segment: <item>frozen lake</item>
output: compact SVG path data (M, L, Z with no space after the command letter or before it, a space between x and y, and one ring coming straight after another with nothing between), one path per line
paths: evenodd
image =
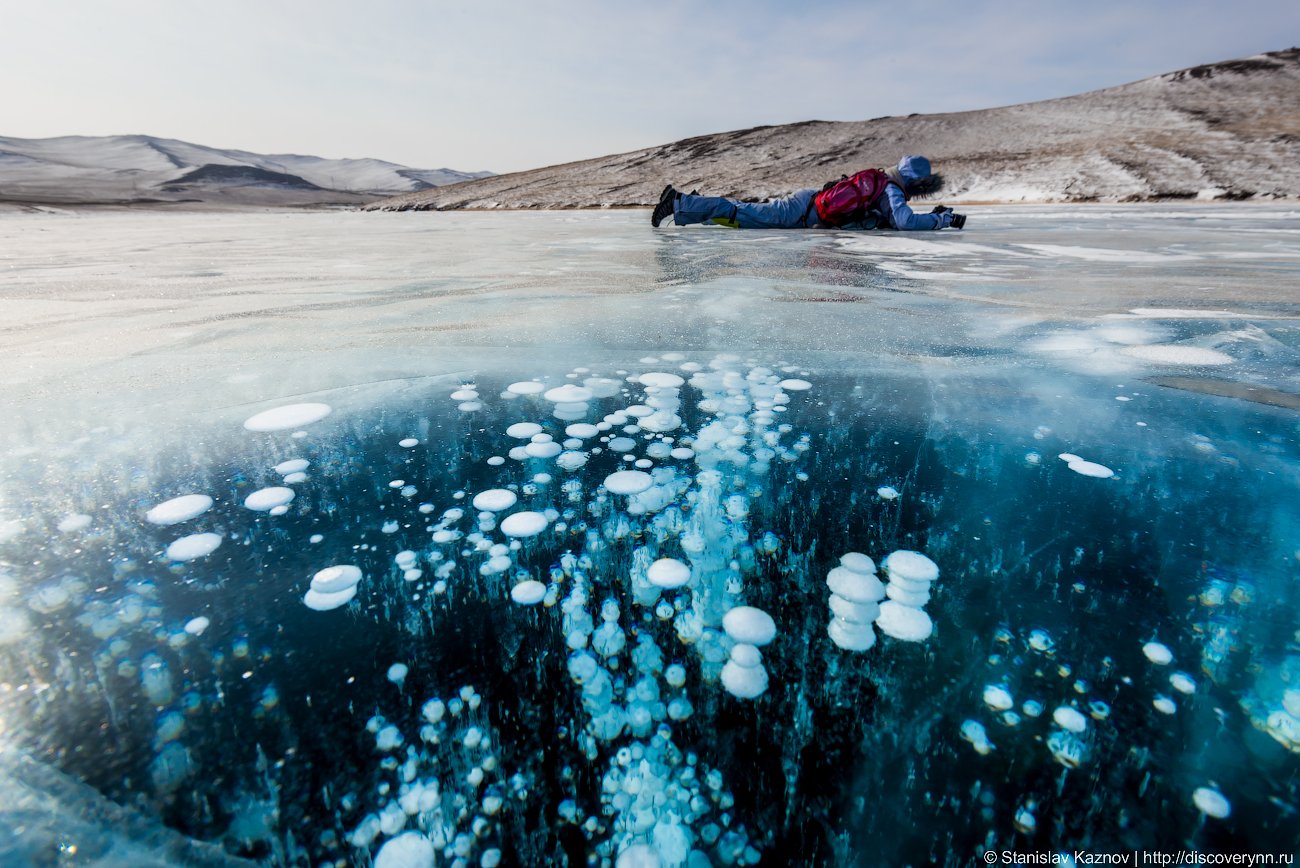
M973 207L967 231L910 234L651 229L645 213L0 214L0 286L5 312L0 459L0 804L3 864L404 865L786 865L980 864L996 853L1297 852L1300 831L1300 211L1280 206Z

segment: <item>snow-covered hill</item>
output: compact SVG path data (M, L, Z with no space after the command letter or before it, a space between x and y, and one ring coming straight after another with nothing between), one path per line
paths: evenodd
M1300 197L1300 49L1292 49L1195 67L1112 88L1054 100L969 112L882 118L858 122L806 122L712 134L628 153L478 180L377 202L369 207L386 210L485 208L557 208L646 205L656 201L663 184L742 198L762 198L822 184L865 167L891 165L904 153L929 155L948 180L944 201L1134 201L1154 199Z
M365 202L379 196L411 192L487 176L488 172L461 172L448 169L416 169L376 159L329 159L300 155L265 155L236 150L223 150L170 139L133 135L127 136L30 139L0 137L0 201L59 203L115 203L195 201L261 205Z

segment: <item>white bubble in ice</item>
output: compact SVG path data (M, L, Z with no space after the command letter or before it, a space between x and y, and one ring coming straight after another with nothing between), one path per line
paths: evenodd
M310 462L304 459L289 459L274 466L274 471L283 476L303 472L310 466Z
M82 530L89 526L93 520L90 515L79 513L73 513L66 516L58 522L57 529L61 532L66 533L70 533Z
M1229 801L1218 789L1209 787L1199 787L1193 793L1192 800L1197 809L1207 816L1219 819L1227 818L1231 813L1231 805Z
M576 423L570 425L565 428L565 432L569 437L581 439L589 439L596 436L600 430L594 425L587 423Z
M939 576L939 568L933 561L923 554L913 551L900 550L892 553L883 560L881 565L891 579L895 578L906 581L919 582L933 582Z
M655 848L648 844L642 843L634 843L627 847L619 853L614 864L614 868L663 868L663 862Z
M521 422L510 425L506 430L507 436L518 439L526 440L543 431L542 425L532 422Z
M987 755L994 747L989 740L984 726L975 720L965 720L960 727L961 737L970 743L979 754Z
M313 589L308 590L303 599L304 604L309 608L318 611L328 611L344 605L351 601L355 596L357 591L356 586L352 585L334 593L323 592Z
M187 633L194 636L199 636L210 626L210 620L206 617L200 616L192 619L185 624L183 629Z
M556 464L562 469L568 471L575 471L586 465L588 458L585 453L576 451L565 451L556 457Z
M886 634L899 640L917 642L927 640L933 632L933 623L929 616L922 610L903 605L893 600L887 600L881 604L881 614L876 621L876 625Z
M828 625L827 632L834 644L841 649L853 651L865 651L875 646L876 636L871 623L860 623L847 620L840 617L833 617Z
M528 511L522 511L508 516L500 522L500 531L509 537L530 537L541 533L546 527L548 522L544 514Z
M885 598L886 590L883 583L873 574L860 572L841 566L829 571L826 581L828 586L833 593L851 602L858 603L868 603L877 602Z
M984 688L982 698L986 705L994 711L1005 711L1014 707L1014 700L1009 690L1003 685L988 685Z
M510 594L513 601L521 605L535 605L542 602L545 597L547 588L542 582L530 579L518 583L511 589Z
M1067 706L1060 706L1053 711L1053 720L1064 729L1077 734L1085 731L1087 727L1087 717L1073 707Z
M593 398L593 394L590 389L571 384L566 384L546 391L543 397L547 400L557 404L574 404L586 402Z
M637 445L637 441L629 437L615 437L608 442L607 447L610 451L622 453L630 452L635 449Z
M725 632L733 641L753 646L766 646L776 637L776 626L774 620L766 611L750 606L738 606L729 610L723 617L722 625Z
M682 386L685 381L682 377L671 373L661 372L652 372L643 374L638 377L642 385L657 388L676 388Z
M171 525L192 519L206 512L213 504L213 499L207 495L191 494L177 497L163 502L150 509L145 515L146 521L158 525Z
M386 841L379 850L373 862L373 868L432 868L435 864L435 849L431 840L419 832L406 831Z
M846 569L858 573L872 575L876 574L876 566L873 560L868 556L862 553L856 552L849 552L840 557L840 565Z
M260 489L247 496L244 501L244 507L254 511L269 511L277 507L287 505L295 498L295 493L291 488L277 486Z
M352 565L335 565L323 569L314 574L310 585L312 589L325 594L340 592L359 583L362 578L362 573L359 567Z
M1111 478L1115 475L1113 470L1103 465L1088 461L1075 461L1067 463L1067 467L1071 470L1081 475L1093 478Z
M518 395L533 395L541 393L545 390L545 386L541 383L533 381L523 381L510 384L507 388L508 392Z
M531 457L545 459L553 458L561 453L562 449L560 444L548 441L546 442L530 442L524 448L525 453Z
M780 381L779 386L786 391L805 391L812 388L812 384L808 381L801 379L786 379Z
M405 664L401 663L393 663L387 671L387 679L396 685L400 688L402 687L409 671L409 667Z
M308 478L306 474L301 472L286 474L283 478L284 483L291 485L305 482Z
M472 500L472 504L477 511L500 512L514 506L517 501L517 494L507 489L490 489L477 494Z
M889 598L904 605L920 609L930 601L930 594L928 590L920 591L911 589L907 584L895 581L891 581L886 584L886 593Z
M1172 653L1169 648L1161 643L1154 641L1144 643L1142 650L1147 659L1154 664L1159 665L1167 665L1172 661L1173 657Z
M1183 694L1188 695L1195 693L1197 688L1196 683L1188 673L1179 671L1172 674L1169 680L1174 689Z
M329 405L321 403L301 403L277 407L257 414L247 419L243 424L245 429L256 432L271 432L297 428L314 423L328 416L333 411Z
M605 478L604 483L607 490L614 494L627 495L633 495L648 490L653 484L653 478L647 473L638 470L616 471Z
M418 439L414 438L405 438L399 441L398 446L405 448L412 448L418 445L419 443Z
M729 659L723 667L721 674L721 680L724 687L729 693L738 698L747 699L753 699L765 692L768 686L768 674L762 665L747 666L741 665L734 659Z
M894 500L899 496L899 492L894 488L890 486L883 486L877 489L877 495L884 500Z
M829 607L833 615L843 620L859 624L871 624L879 617L880 611L878 602L854 602L832 592L828 599Z
M171 543L166 550L166 555L171 561L186 562L209 555L221 545L223 537L219 534L213 533L200 533L186 536Z
M689 582L691 571L689 565L680 560L673 558L661 558L652 563L647 570L647 578L651 584L661 588L670 589L680 588Z
M1153 700L1152 704L1155 709L1160 712L1167 715L1171 715L1176 713L1177 707L1173 700L1167 696L1163 695L1157 695Z

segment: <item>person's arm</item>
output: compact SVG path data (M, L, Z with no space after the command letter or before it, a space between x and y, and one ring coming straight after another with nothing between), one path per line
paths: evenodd
M902 190L894 184L889 184L886 189L892 223L898 230L931 230L945 228L951 224L952 212L918 214L911 209Z

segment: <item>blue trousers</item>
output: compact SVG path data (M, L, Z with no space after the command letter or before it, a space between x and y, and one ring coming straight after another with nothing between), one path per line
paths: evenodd
M806 189L767 203L747 203L725 198L680 194L675 205L674 218L675 225L686 225L716 221L722 224L742 228L785 229L790 228L804 228L818 225L816 209L810 206L818 190Z

